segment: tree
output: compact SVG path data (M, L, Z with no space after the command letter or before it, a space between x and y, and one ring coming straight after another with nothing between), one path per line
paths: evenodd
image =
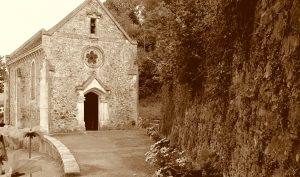
M138 45L138 56L137 63L139 66L139 88L140 98L146 97L155 93L160 89L159 63L154 52L156 47L156 42L157 30L152 23L152 21L148 21L148 14L155 14L150 11L155 10L160 1L148 0L107 0L104 4L110 11L116 19L122 26L125 30L133 39L137 41Z
M0 93L3 93L4 89L4 82L6 78L6 74L7 76L6 71L5 60L4 56L1 56L0 54Z

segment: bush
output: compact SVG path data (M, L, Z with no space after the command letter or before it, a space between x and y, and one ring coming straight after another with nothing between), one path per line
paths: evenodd
M162 139L160 136L159 131L159 126L153 126L148 128L147 129L147 135L148 135L156 142Z
M161 102L160 95L156 94L156 95L151 96L139 100L139 117L138 124L139 122L139 127L145 128L150 127L154 124L158 124L161 117Z
M150 147L150 150L146 154L146 161L157 168L155 175L157 177L223 177L223 174L220 165L219 161L219 157L216 153L208 151L202 151L200 160L199 158L197 164L193 164L191 159L186 156L184 151L179 151L177 148L170 146L170 140L163 138L158 141ZM149 133L157 132L149 129Z
M158 177L186 177L191 176L192 166L192 164L184 154L184 152L170 146L170 142L168 139L164 138L152 145L150 149L151 150L146 153L146 161L158 168L158 170L154 173Z

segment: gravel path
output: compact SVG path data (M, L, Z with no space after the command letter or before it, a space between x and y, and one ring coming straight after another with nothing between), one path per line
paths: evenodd
M109 177L151 177L154 173L154 169L150 165L145 162L145 154L149 149L150 145L153 143L146 134L145 130L113 130L109 131L101 131L72 134L57 135L53 136L58 139L68 147L76 158L80 167L82 176Z

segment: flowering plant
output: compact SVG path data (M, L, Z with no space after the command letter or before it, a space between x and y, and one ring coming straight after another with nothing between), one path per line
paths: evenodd
M184 154L184 152L170 146L170 142L168 139L164 138L162 139L151 146L149 151L145 154L146 156L146 161L158 168L158 169L155 173L156 177L182 177L189 176L192 169L192 164Z

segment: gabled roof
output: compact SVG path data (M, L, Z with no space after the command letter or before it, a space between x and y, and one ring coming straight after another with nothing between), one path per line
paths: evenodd
M23 44L12 53L8 56L11 58L14 58L27 51L41 44L42 40L42 34L46 31L43 29L41 29L30 38Z
M85 1L70 13L63 19L57 24L46 32L46 34L52 35L66 23L80 11L86 6L94 0L92 0L85 0ZM96 1L97 1L99 5L103 8L104 12L109 16L114 23L123 34L128 41L132 44L136 45L137 43L136 41L132 40L128 34L126 32L116 20L108 10L99 0L95 0Z
M44 34L48 35L52 35L58 30L73 17L87 5L94 0L85 0L85 1L70 13L57 24L50 29L46 31L45 29L41 29L23 44L12 53L9 56L9 58L14 58L27 51L41 44L42 40L42 35ZM137 45L137 42L131 39L130 37L115 19L112 15L107 9L99 0L95 0L103 9L105 13L109 16L114 23L123 34L128 41L132 44Z

